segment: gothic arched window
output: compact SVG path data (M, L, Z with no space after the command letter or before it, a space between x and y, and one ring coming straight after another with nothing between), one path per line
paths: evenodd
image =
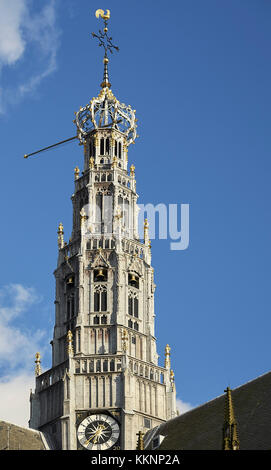
M106 138L106 152L104 153L109 154L110 143L109 138Z
M72 294L69 294L67 300L67 320L69 320L74 316L75 312L75 300L73 292Z
M104 155L104 140L102 137L100 140L100 155Z
M107 291L106 286L99 285L95 287L94 296L94 311L97 312L102 312L107 311Z
M120 141L118 144L118 157L121 158L122 154L122 146Z
M107 316L105 315L104 314L101 318L101 324L107 324Z
M138 307L138 295L135 293L131 291L130 291L128 295L128 314L137 318L138 318L139 314Z

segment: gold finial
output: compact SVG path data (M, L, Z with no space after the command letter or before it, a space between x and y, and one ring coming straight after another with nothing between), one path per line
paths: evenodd
M122 349L125 353L127 351L128 347L128 334L126 329L123 329L122 332Z
M112 167L115 168L117 167L117 158L118 157L114 156L112 162Z
M165 368L170 368L170 353L171 349L169 345L167 344L165 348Z
M137 434L138 437L136 450L144 450L144 441L143 436L144 438L144 433L141 431L140 430Z
M61 249L64 247L64 234L63 225L64 224L60 223L58 229L58 248Z
M73 355L73 345L72 343L73 339L73 335L70 329L67 334L67 349L68 355Z
M135 174L135 166L132 164L130 168L130 174L133 178Z
M223 431L223 450L239 450L240 446L237 430L237 423L235 419L233 403L231 390L228 386L224 392L226 393L225 402L225 413Z
M89 167L90 169L94 169L94 161L95 161L93 157L90 157L89 162Z
M35 375L36 377L40 375L41 375L42 372L41 367L41 356L39 352L37 352L35 356L36 360L35 361L36 366L35 367Z
M79 168L76 166L76 168L74 170L74 175L76 181L79 177L80 173L80 172Z

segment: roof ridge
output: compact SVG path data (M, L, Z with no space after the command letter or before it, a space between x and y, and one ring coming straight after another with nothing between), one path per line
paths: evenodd
M0 421L0 425L1 423L5 423L5 424L14 426L20 428L30 431L37 433L40 433L41 431L31 428L17 424L13 423L14 422L6 421L1 419Z
M168 424L166 423L172 422L182 416L187 415L195 410L197 410L204 406L221 398L224 396L224 393L203 403L175 417L170 420L166 421L165 423L161 423L160 427L161 426ZM234 392L239 389L253 382L258 380L263 377L269 375L267 374L271 374L271 371L267 371L269 372L266 372L253 379L252 379L247 382L232 389L232 392Z

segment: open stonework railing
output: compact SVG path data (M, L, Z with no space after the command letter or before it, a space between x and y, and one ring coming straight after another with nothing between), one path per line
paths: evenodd
M128 175L123 175L122 169L116 168L115 175L113 171L112 173L112 168L110 163L107 165L106 162L102 163L102 167L96 170L93 170L93 183L109 183L116 182L122 186L129 189L131 185L131 177ZM75 192L82 190L89 182L89 173L85 172L82 176L75 180Z
M68 361L66 361L56 366L36 377L36 391L39 392L49 387L62 380L64 376L68 366Z
M133 358L129 357L129 367L130 369L133 374L146 379L153 381L157 383L164 384L165 382L165 376L166 370L162 367L147 363L143 361Z
M97 236L93 235L87 240L86 245L86 249L89 250L96 250L100 248L104 249L108 249L112 250L115 249L116 244L115 242L115 238L111 236L100 236L102 235Z
M95 373L95 374L111 372L121 372L123 363L123 355L110 356L106 355L95 355L97 356L75 358L75 374L88 374ZM166 370L162 367L147 363L143 361L128 356L128 366L133 374L160 384L165 384L165 376Z
M122 360L123 356L119 355L114 357L106 355L95 355L97 356L75 358L75 373L78 374L104 373L111 372L120 372L122 369Z

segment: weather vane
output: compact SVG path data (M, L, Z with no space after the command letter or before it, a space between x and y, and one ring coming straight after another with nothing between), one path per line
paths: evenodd
M92 32L92 36L99 40L99 47L104 47L104 76L102 84L101 83L102 88L106 87L110 88L111 86L108 76L108 66L109 58L108 60L107 50L112 54L114 49L119 51L119 47L114 45L112 42L112 37L109 37L107 33L108 31L108 21L110 17L110 10L106 10L106 14L103 10L99 9L95 11L96 18L101 17L104 21L104 26L103 33L100 28L98 34Z
M119 51L119 47L115 46L112 42L112 37L109 37L107 33L108 31L108 21L110 17L110 12L108 9L106 15L103 10L99 9L98 9L95 14L98 19L101 15L101 17L104 21L104 28L103 33L100 29L99 31L99 35L96 34L92 32L92 36L97 38L99 41L99 46L105 47L104 48L105 53L105 57L107 57L107 51L110 51L110 53L113 53L113 49Z
M101 17L104 21L104 27L103 32L99 29L99 34L92 33L92 36L97 38L99 41L99 46L104 48L105 53L104 54L104 60L103 58L104 66L104 75L102 85L101 83L102 88L111 87L109 80L108 71L108 64L109 60L107 54L108 50L112 54L114 49L119 52L119 48L112 43L112 37L109 37L107 33L108 31L108 21L110 17L110 11L106 9L106 14L103 10L99 9L95 11L96 18ZM51 149L63 144L74 140L78 138L78 133L77 135L67 139L41 149L31 153L23 155L25 159L29 157Z

